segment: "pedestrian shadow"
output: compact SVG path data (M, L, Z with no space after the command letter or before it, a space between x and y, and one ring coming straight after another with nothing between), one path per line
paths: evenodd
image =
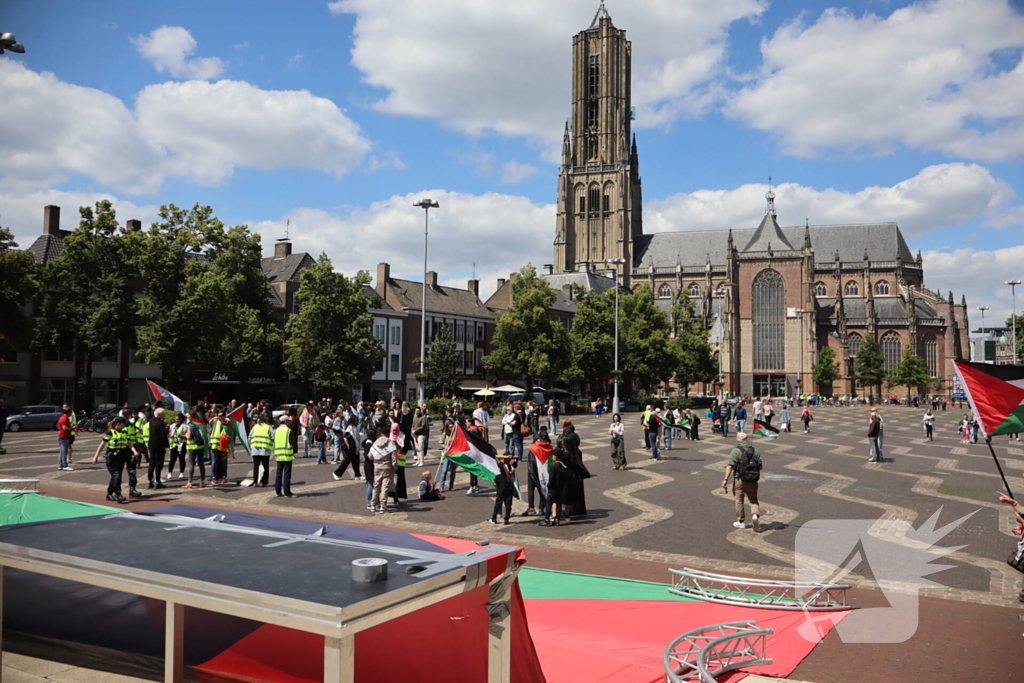
M760 525L760 532L763 533L767 531L780 531L789 528L789 525L784 523L780 521L773 521L766 523L762 522Z

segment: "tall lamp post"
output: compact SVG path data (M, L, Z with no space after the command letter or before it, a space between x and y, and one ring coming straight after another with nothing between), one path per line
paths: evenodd
M980 311L981 311L982 319L981 333L984 335L985 331L985 321L984 323L985 316L985 312L991 308L987 306L980 306L975 308Z
M626 263L626 259L620 258L608 259L604 262L615 266L615 309L614 326L615 330L614 365L614 390L612 410L613 414L620 413L619 382L620 384L619 369L619 266Z
M804 331L804 315L812 311L801 309L795 309L794 312L799 316L800 324L800 347L799 370L799 378L797 382L797 389L798 401L799 403L799 398L802 393L804 368L804 339L803 335Z
M1017 364L1017 352L1016 329L1015 289L1015 287L1021 284L1021 279L1012 279L1004 282L1004 284L1011 286L1011 293L1013 304L1012 331L1013 364Z
M431 199L424 199L414 204L415 207L423 208L425 212L424 235L424 267L422 287L421 314L421 338L419 372L420 376L418 390L418 401L420 405L424 405L426 400L425 391L425 360L426 326L426 294L428 285L427 280L428 230L429 226L429 208L439 208L439 204Z
M24 45L23 45L17 41L13 33L5 32L0 34L0 54L4 54L5 50L16 53L23 54L26 52Z

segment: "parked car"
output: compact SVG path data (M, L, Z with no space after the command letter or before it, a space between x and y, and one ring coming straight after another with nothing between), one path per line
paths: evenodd
M305 404L299 403L294 403L292 404L284 404L279 406L272 411L273 422L277 424L282 416L287 412L289 408L295 408L298 415L301 415L305 407Z
M24 430L42 430L55 429L57 420L60 416L60 407L49 405L30 405L22 407L17 415L12 415L8 418L6 430L12 432L18 432Z

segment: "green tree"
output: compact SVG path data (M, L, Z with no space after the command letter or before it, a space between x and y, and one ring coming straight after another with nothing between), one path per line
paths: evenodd
M655 383L667 381L675 374L678 361L677 353L670 339L671 325L667 314L655 306L651 288L645 284L637 287L632 294L620 297L620 361L627 386L638 384L648 392Z
M930 383L931 377L924 359L917 355L914 350L908 347L904 351L903 359L892 372L888 380L889 386L904 386L907 390L908 404L911 394L911 389L926 386Z
M69 352L74 360L75 388L72 399L77 405L89 407L92 395L90 391L93 359L117 354L120 342L131 343L134 330L134 293L130 284L137 280L124 230L119 228L111 201L96 201L95 208L87 206L79 208L81 218L78 228L64 239L62 253L44 266L42 277L45 286L37 322L36 339L40 347L58 349Z
M286 367L312 386L317 394L335 392L345 385L379 370L384 354L381 343L372 333L373 318L369 311L370 300L363 291L370 280L369 274L361 270L353 279L335 271L327 255L322 253L314 265L302 272L297 295L301 303L298 312L288 320L284 345Z
M443 396L450 395L459 389L459 382L456 376L457 369L460 365L461 353L454 343L450 326L443 324L438 329L430 345L430 352L424 363L424 369L427 376L426 381L428 395L437 396Z
M818 357L818 361L812 368L812 380L818 388L827 387L830 395L833 384L840 376L840 369L839 365L835 360L836 355L834 350L830 347L826 346L819 351Z
M1024 314L1016 316L1016 327L1017 349L1016 357L1019 364L1024 358ZM1008 343L1012 345L1013 332L1014 328L1014 318L1011 316L1006 319L1005 324L1007 331L1006 335Z
M672 346L676 356L675 381L683 387L684 395L688 395L689 385L701 382L713 382L718 376L718 366L709 341L709 331L702 316L697 311L693 301L690 297L682 295L672 308L671 318L674 334Z
M615 315L614 290L600 294L589 292L581 292L576 297L577 308L569 336L569 363L562 375L563 381L576 385L589 384L593 387L602 386L611 375L614 368L614 349Z
M38 288L38 280L32 256L29 252L20 250L11 233L7 228L0 227L0 345L12 344L17 349L31 339L32 320L24 311Z
M874 337L869 336L862 344L856 356L854 367L854 375L859 387L875 387L879 396L881 393L881 387L886 378L887 374L884 368L884 358Z
M499 313L491 352L483 359L487 368L499 375L509 377L522 377L526 384L525 391L530 394L535 379L555 380L568 364L570 344L568 334L562 325L550 316L549 309L556 299L556 293L543 278L539 278L532 264L528 264L513 276L511 284L512 306L507 312Z

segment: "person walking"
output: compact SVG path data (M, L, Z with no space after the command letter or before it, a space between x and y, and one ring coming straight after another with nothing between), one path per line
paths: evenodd
M935 422L935 416L932 408L928 408L923 418L923 424L926 435L926 439L929 441L933 441L933 434Z
M188 480L183 489L193 489L195 467L198 465L200 474L199 487L205 487L205 457L206 445L205 430L200 423L200 417L198 411L190 411L189 420L185 429L186 450L189 458L189 471Z
M534 516L538 514L534 505L535 495L539 496L540 512L546 516L548 508L548 498L540 483L540 468L548 466L553 450L547 428L542 427L537 441L532 444L527 455L528 483L528 508L522 516Z
M512 435L513 431L512 424L516 419L513 409L511 404L505 404L504 413L502 417L502 436L504 447L504 454L510 454L513 452ZM479 427L483 431L483 427Z
M560 416L558 408L554 399L550 399L547 410L549 425L549 434L556 434Z
M699 435L699 425L702 423L699 415L700 410L696 411L689 411L690 431L690 440L700 440Z
M370 459L373 464L374 479L371 506L374 512L388 513L387 498L391 486L398 460L398 452L396 444L387 434L381 434L369 449Z
M414 441L414 449L416 457L415 466L420 467L424 465L426 451L426 447L428 442L427 431L427 417L422 408L423 407L417 406L414 411L414 415L411 427L412 437Z
M484 440L489 440L489 432L488 427L490 415L483 401L477 403L476 409L472 413L472 418L480 424L480 433Z
M312 457L312 450L315 444L314 438L316 428L322 424L313 401L309 401L306 406L300 420L300 424L303 429L304 458L308 458Z
M734 410L733 415L737 432L743 432L745 427L745 422L747 418L747 412L744 404L740 401Z
M791 432L791 415L786 405L785 404L779 412L780 430L786 432Z
M497 518L504 507L503 524L509 525L510 521L512 502L515 490L514 473L518 460L514 455L503 454L495 456L498 467L498 472L495 478L496 497L489 523L497 525Z
M346 470L351 466L353 471L354 478L358 480L361 476L360 471L360 454L354 431L356 422L355 418L349 418L352 425L353 429L343 431L339 439L341 443L341 459L338 466L331 474L336 481L341 480Z
M611 456L616 470L625 470L627 465L625 450L625 427L618 412L612 415L612 420L609 430L611 449L612 449Z
M57 421L56 425L59 450L59 460L58 471L73 471L69 463L69 452L71 445L72 429L70 416L72 412L70 408L65 407Z
M872 408L870 413L868 433L867 435L870 448L870 453L869 462L874 463L882 462L882 458L879 449L879 435L881 431L881 421L876 409Z
M771 426L771 422L774 415L774 409L770 398L766 398L762 406L762 412L764 417L764 421L766 425Z
M270 459L274 451L273 431L270 416L263 414L252 428L249 435L250 449L253 461L253 481L255 487L266 487L269 483L269 471Z
M654 461L659 460L657 438L658 434L657 417L652 405L648 404L642 416L641 422L647 447L650 448L652 454L649 460Z
M296 452L292 426L294 424L292 416L282 417L279 425L274 431L274 458L276 462L275 483L275 492L278 497L293 497L290 486L294 459Z
M804 434L810 434L809 428L810 422L813 421L813 416L809 408L810 407L805 406L801 412L801 420L804 426Z
M108 425L108 430L98 445L91 464L97 464L101 452L106 448L105 462L110 478L107 489L106 500L122 504L127 500L121 493L122 475L124 467L129 467L135 456L135 446L127 430L128 420L119 416L110 421Z
M147 423L148 431L148 441L149 463L147 471L148 489L161 489L166 488L161 479L161 473L170 443L169 436L169 428L164 420L165 408L156 408L153 418Z
M737 444L731 451L722 484L723 490L728 490L728 483L732 483L732 492L735 502L736 521L732 525L737 528L746 528L744 499L749 500L751 511L751 520L754 533L760 533L760 509L758 497L758 488L760 475L763 465L760 455L749 441L745 432L736 432Z
M584 480L591 476L583 461L583 457L580 447L581 439L575 432L575 427L570 420L565 420L563 424L563 434L559 437L556 450L562 450L564 454L562 458L568 473L568 478L561 499L567 521L573 516L583 516L587 515Z
M716 417L719 423L723 438L728 436L728 426L731 415L731 411L730 407L724 398L719 404L716 411Z

